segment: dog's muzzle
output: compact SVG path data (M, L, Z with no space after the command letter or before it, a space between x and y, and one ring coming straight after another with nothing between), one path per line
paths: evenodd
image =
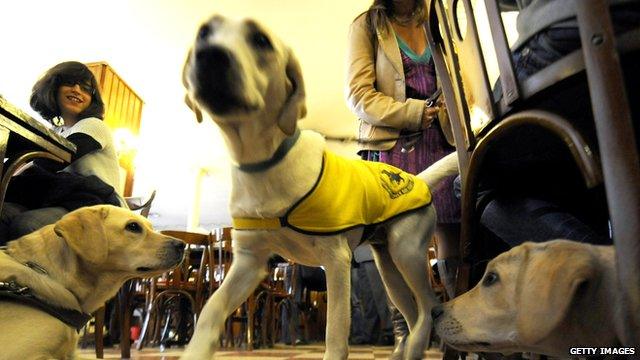
M175 264L179 264L183 259L185 251L185 243L182 241L177 239L173 239L167 247L171 249L173 257L172 260Z
M136 271L142 272L155 271L171 268L181 263L183 260L185 252L185 243L182 241L171 237L168 242L156 252L156 256L160 261L160 263L154 265L142 266L136 268Z
M241 80L237 73L238 66L237 62L233 54L227 49L221 46L205 44L199 41L193 51L190 67L189 78L196 98L201 105L207 107L213 114L220 115L224 115L229 113L246 107L237 92L238 85Z

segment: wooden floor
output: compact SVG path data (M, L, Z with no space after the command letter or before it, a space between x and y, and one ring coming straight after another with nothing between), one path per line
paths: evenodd
M323 358L324 344L302 345L294 347L277 344L273 349L261 349L250 352L235 350L224 349L216 353L216 358L223 360L231 360L235 359L248 360L266 359L275 360L297 359L298 360L317 360ZM367 346L350 346L350 352L349 359L387 359L393 348L391 347ZM182 350L171 348L162 352L157 348L144 349L140 352L132 350L132 360L178 360ZM94 349L85 349L80 351L79 355L80 359L96 359ZM105 349L105 359L120 359L119 350L115 348L113 349ZM424 359L441 359L442 355L436 348L425 352Z

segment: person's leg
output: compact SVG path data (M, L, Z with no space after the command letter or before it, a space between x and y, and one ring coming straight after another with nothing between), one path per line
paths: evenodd
M379 343L383 345L390 345L393 341L393 329L391 321L391 317L388 306L388 300L385 288L377 268L374 261L368 261L360 265L364 265L371 290L373 301L380 323L380 338Z
M438 272L447 292L448 297L451 299L455 297L455 291L458 269L461 261L459 252L460 230L460 223L452 223L450 224L437 224L436 228L437 250L437 262Z
M14 218L9 228L9 236L10 240L16 239L39 229L44 226L55 223L57 221L69 212L65 208L59 207L51 207L47 208L36 209L23 212L16 216Z
M289 304L289 310L285 305L281 309L281 341L286 344L292 344L292 335L288 324L293 324L294 329L297 331L299 323L299 316L298 312L301 310L300 306L302 302L303 285L301 275L301 265L297 264L293 264L285 267L285 276L284 283L285 289L295 285L295 288L292 288L293 297ZM296 341L300 339L300 333L296 333ZM295 282L292 276L296 277ZM294 271L294 267L296 267L296 271Z
M0 246L4 246L8 241L13 239L10 236L10 230L11 224L16 217L17 216L27 210L27 208L19 204L9 202L5 202L3 205L2 211L0 215Z
M516 246L525 241L541 242L559 238L567 239L579 242L595 244L608 244L609 240L604 234L599 234L590 227L568 211L557 205L548 201L525 196L519 197L499 197L489 202L481 216L481 223L490 231L511 246Z
M391 360L402 360L403 358L406 341L409 331L408 325L402 314L389 299L388 301L388 305L391 316L391 321L393 325L394 341L394 349L389 358Z
M375 328L378 318L373 296L364 264L367 262L362 262L357 269L358 276L358 280L360 284L359 289L360 290L359 297L363 311L364 318L363 321L363 326L365 338L367 339L367 343L371 344L375 343L375 339L373 337Z
M360 280L359 280L357 267L351 267L351 310L352 318L351 327L350 344L357 345L365 344L368 340L364 328L365 324L362 306L358 295L360 292Z

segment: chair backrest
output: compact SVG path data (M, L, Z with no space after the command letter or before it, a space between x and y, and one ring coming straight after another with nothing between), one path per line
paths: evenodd
M177 287L184 287L190 280L195 273L196 282L204 282L204 278L209 254L210 234L206 234L172 230L162 230L161 233L181 240L186 243L185 253L183 263L171 271L170 281ZM199 259L192 259L193 253L200 253Z
M516 76L502 15L497 0L430 0L428 4L429 15L428 40L433 50L436 69L440 77L444 95L458 149L463 180L466 176L471 154L479 140L507 115L518 109L525 109L528 100L556 84L585 70L585 58L580 48L521 82ZM596 157L590 165L582 163L580 158L585 158L584 154L572 153L589 187L601 182L601 174L597 174ZM637 30L618 37L616 44L618 51L623 52L639 48L640 36ZM545 128L560 138L573 137L574 127L559 127L542 121L531 122ZM569 7L575 11L562 15L566 17L577 17L580 10L589 14L595 5L579 0ZM616 67L615 63L606 66L604 83L614 83L617 89L610 90L618 94L623 93L622 82L616 80L611 69ZM500 92L495 92L488 69L496 61ZM587 148L587 153L598 153L593 144L568 142L566 146L573 151L573 147ZM480 33L479 23L486 18L490 33ZM588 19L581 18L583 23L589 23ZM597 101L593 106L599 106ZM561 0L566 2L575 0Z
M474 13L469 0L434 0L427 3L428 14L429 18L427 36L429 44L432 49L434 63L440 80L446 105L451 120L454 137L456 141L462 176L465 178L471 152L475 147L477 141L472 127L471 112L475 111L483 113L490 119L494 118L494 103L485 62L481 47ZM459 20L464 20L466 26L460 25Z
M156 190L153 190L151 194L147 200L142 204L142 198L138 197L125 197L125 200L130 210L135 211L139 211L141 216L148 217L154 199L156 195Z
M211 257L209 258L211 273L211 291L213 291L220 286L230 268L232 260L232 227L225 227L223 228L218 228L213 231L210 238Z
M198 315L208 296L207 288L210 284L207 276L210 272L208 259L210 258L210 234L195 233L191 232L174 230L162 230L161 233L181 240L186 243L183 262L171 271L151 279L150 292L153 294L158 293L153 298L154 304L163 298L172 294L179 294L186 297L191 304L194 316Z

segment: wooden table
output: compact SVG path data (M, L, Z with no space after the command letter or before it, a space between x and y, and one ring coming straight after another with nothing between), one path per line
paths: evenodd
M76 150L75 145L63 137L55 133L46 126L12 104L0 95L0 158L4 159L4 163L0 163L0 212L4 202L5 194L11 177L25 164L37 158L47 158L62 162L69 163Z

